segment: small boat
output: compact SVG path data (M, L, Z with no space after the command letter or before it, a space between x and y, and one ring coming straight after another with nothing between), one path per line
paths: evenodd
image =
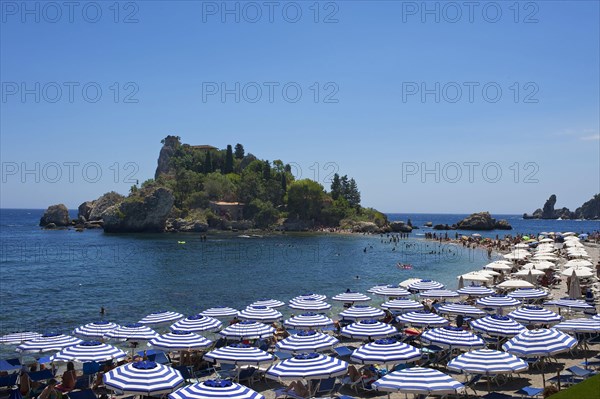
M252 238L248 235L238 235L238 238Z
M186 244L186 241L178 241L178 244Z
M399 262L398 261L397 266L399 269L408 270L412 269L412 265L410 264L404 264Z

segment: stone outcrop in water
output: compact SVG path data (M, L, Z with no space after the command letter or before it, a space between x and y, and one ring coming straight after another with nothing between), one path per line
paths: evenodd
M390 222L389 226L392 232L397 232L408 233L412 232L413 228L413 227L401 221Z
M67 207L64 204L50 205L41 217L39 225L46 228L65 227L71 224Z
M152 189L142 190L131 195L121 202L108 208L102 215L104 231L109 232L123 233L130 232L164 232L167 218L174 204L174 198L172 192L165 188L160 187Z
M578 219L596 220L600 219L600 194L596 194L593 198L586 202L580 207L576 209L575 213L576 213Z
M456 224L456 229L467 230L491 230L498 229L509 230L513 227L505 220L501 220L497 221L491 216L489 212L482 212L476 213L470 215Z
M554 209L558 198L553 193L545 203L543 209L537 209L531 214L523 213L523 219L582 219L595 220L600 219L600 194L596 194L594 197L585 203L574 212L565 207L558 209Z

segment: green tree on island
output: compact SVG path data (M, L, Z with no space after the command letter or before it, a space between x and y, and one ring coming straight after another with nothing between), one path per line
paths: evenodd
M239 143L238 142L235 146L235 158L240 160L244 158L245 154L245 151L243 145Z

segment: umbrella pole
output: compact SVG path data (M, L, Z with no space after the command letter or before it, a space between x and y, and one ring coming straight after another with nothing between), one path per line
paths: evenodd
M544 359L542 356L541 361L541 369L542 373L543 387L545 390L546 386L545 375L544 371L545 367Z

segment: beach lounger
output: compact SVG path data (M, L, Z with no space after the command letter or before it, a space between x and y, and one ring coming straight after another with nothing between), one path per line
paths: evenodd
M256 380L257 374L257 369L254 367L248 367L243 369L242 369L236 377L236 381L241 384L242 383L246 382L251 386L253 385Z
M465 387L465 391L466 391L470 388L476 395L476 391L474 387L482 378L484 376L481 374L473 374L470 379L463 384Z
M15 372L20 370L21 366L17 365L13 365L8 362L8 361L1 359L0 360L0 372L9 372L7 373Z
M16 373L9 375L0 377L0 388L11 387L15 385L16 385L18 377L18 373Z
M317 389L314 395L312 395L316 397L331 396L333 392L337 392L341 386L341 384L336 384L336 378L327 378L329 379L324 379L319 382Z
M516 394L520 395L521 398L528 397L535 397L539 396L543 393L543 389L541 388L536 388L532 386L527 386L520 389L515 392Z
M39 371L30 373L29 376L30 378L33 382L46 381L55 377L50 369L45 369Z
M356 348L349 346L337 346L339 347L335 347L334 350L339 357L341 358L345 357L349 357L353 352Z
M65 395L70 399L97 399L97 397L95 393L90 389L84 389L86 390L72 391Z
M482 399L513 399L516 397L506 394L494 392L492 392L482 396Z
M288 352L275 351L273 354L278 360L284 360L289 359L293 357L293 354L292 354Z
M191 368L188 366L180 365L178 366L171 366L175 369L179 371L183 378L185 382L190 382L195 381L197 380L193 374L192 375Z
M568 368L567 367L567 371L578 377L587 378L597 373L594 372L577 366L573 366Z
M275 398L286 398L301 399L305 399L305 398L297 394L293 391L286 391L287 388L279 388L272 391L275 393Z

